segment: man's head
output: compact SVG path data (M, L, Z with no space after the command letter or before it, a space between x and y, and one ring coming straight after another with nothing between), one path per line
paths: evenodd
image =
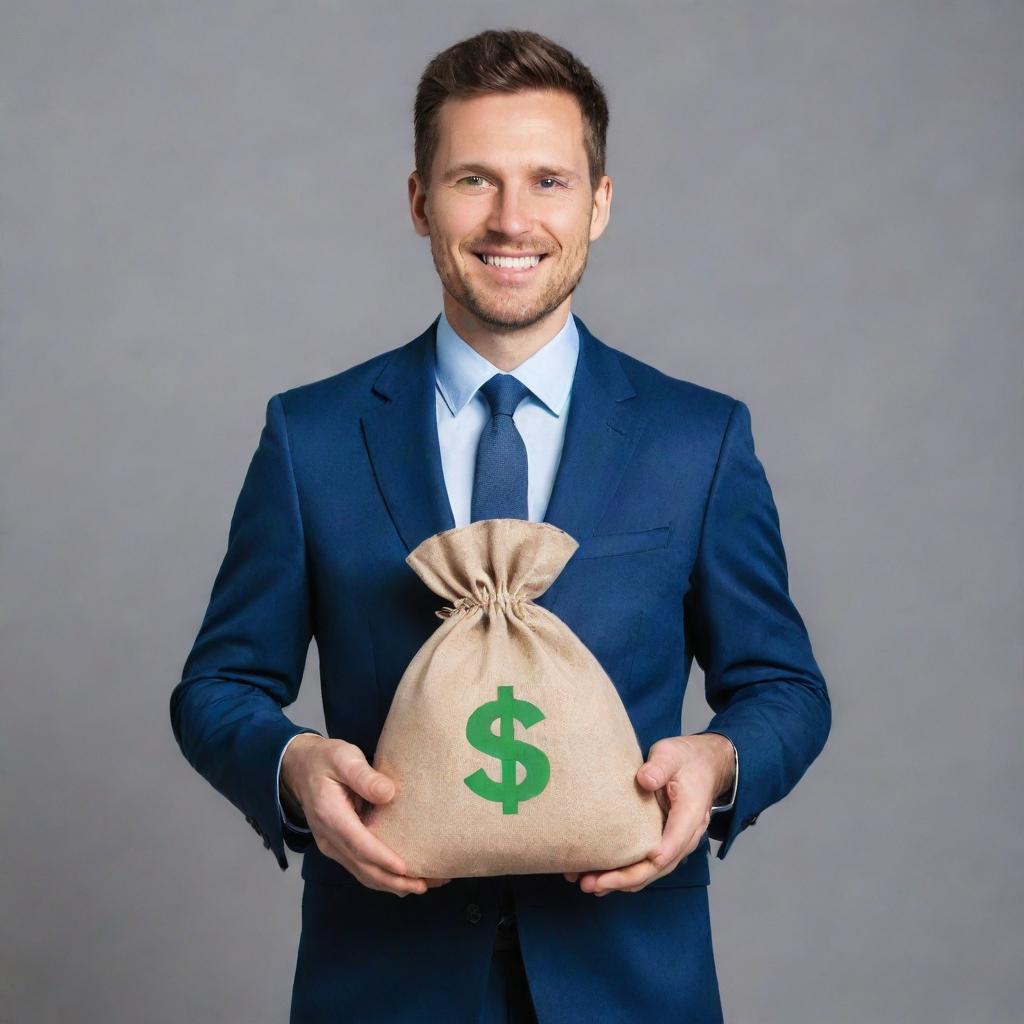
M608 110L603 90L588 69L566 49L534 31L488 31L459 42L436 56L422 73L414 113L416 170L409 177L409 199L415 230L430 239L433 259L444 288L446 313L455 327L499 334L521 332L548 319L564 323L571 296L584 270L590 243L602 233L608 219L613 184L604 172ZM536 265L522 269L490 266L481 254L532 255Z

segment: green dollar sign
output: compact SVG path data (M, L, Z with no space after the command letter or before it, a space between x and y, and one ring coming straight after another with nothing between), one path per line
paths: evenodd
M513 697L513 686L497 686L497 700L485 703L471 714L467 722L466 737L475 748L502 761L501 782L494 782L482 768L466 777L464 781L474 793L490 801L502 803L504 814L518 814L518 804L542 793L550 779L550 761L539 748L515 739L515 720L528 729L545 718L544 714L530 702ZM527 773L521 783L515 782L518 762L523 763ZM500 722L500 733L496 735L490 728L495 718Z

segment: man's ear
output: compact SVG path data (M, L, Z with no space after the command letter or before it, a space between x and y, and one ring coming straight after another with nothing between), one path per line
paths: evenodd
M417 171L413 170L409 176L407 185L410 208L410 214L414 229L418 235L425 236L429 235L429 216L427 208L427 192L423 187Z
M603 175L594 193L590 231L590 241L596 240L604 231L609 219L613 187L612 180L608 175Z

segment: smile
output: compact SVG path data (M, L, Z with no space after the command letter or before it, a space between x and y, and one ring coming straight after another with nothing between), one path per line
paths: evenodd
M519 270L530 269L538 265L546 254L540 254L517 257L492 255L484 253L475 253L480 260L490 266L506 269L515 269Z
M536 254L520 257L495 256L491 254L481 253L473 253L486 267L485 273L493 282L503 285L512 285L525 284L530 281L536 269L548 254Z

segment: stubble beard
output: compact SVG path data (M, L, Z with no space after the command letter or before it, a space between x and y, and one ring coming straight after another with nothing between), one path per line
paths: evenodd
M451 257L442 240L431 233L431 252L436 271L444 288L452 298L492 330L509 332L530 327L557 309L576 288L586 268L589 251L589 239L586 235L570 250L548 256L548 260L556 260L553 273L538 293L532 289L482 285L478 287ZM467 250L466 261L479 259Z

